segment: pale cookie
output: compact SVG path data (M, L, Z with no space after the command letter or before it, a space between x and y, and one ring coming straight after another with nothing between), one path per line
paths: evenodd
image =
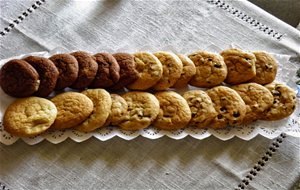
M224 61L227 66L228 72L225 82L229 84L238 84L246 82L250 80L255 77L256 73L256 69L255 65L256 59L254 54L250 52L243 51L238 49L229 49L222 52L221 53L224 59Z
M111 109L111 113L109 117L109 122L110 120L111 125L118 125L126 115L127 114L128 106L128 105L125 99L119 95L117 94L111 94L112 104Z
M11 134L20 137L31 137L42 133L48 129L53 123L57 115L57 110L55 105L50 101L46 99L37 97L29 97L27 98L19 99L13 102L6 110L3 120L3 125L5 130Z
M88 89L80 93L85 95L90 99L92 100L94 108L92 113L84 122L74 128L77 130L83 132L89 132L101 127L104 127L104 125L109 116L111 108L112 102L110 94L105 90L103 89Z
M204 91L200 90L191 90L193 91L189 91L185 92L183 96L186 100L189 106L191 111L192 117L190 121L190 125L200 128L207 128L212 120L217 116L217 113L214 107L211 99Z
M126 115L122 118L122 122L119 125L122 129L127 130L139 130L148 127L153 121L157 116L159 112L159 103L155 96L149 93L145 92L129 92L122 95L122 96L126 101L128 105L128 110Z
M177 93L172 91L165 91L163 92L159 92L155 94L155 95L159 102L160 106L160 110L158 115L156 119L153 123L153 127L154 126L161 129L170 130L174 130L183 128L187 126L191 118L191 111L187 102L184 98Z
M163 73L161 78L153 87L153 89L158 91L161 90L165 90L173 86L180 77L182 72L183 66L183 65L181 61L175 54L170 52L166 52L160 51L153 54L159 59L163 67Z
M58 112L56 119L51 128L58 129L62 129L74 127L78 125L88 118L91 113L92 113L93 109L93 102L85 95L80 93L74 92L66 92L58 95L51 99L52 102L56 105Z
M227 75L227 67L223 59L223 57L218 54L213 53L204 51L198 51L189 55L189 57L194 63L196 67L196 73L189 82L190 85L198 87L207 88L213 87L221 84L225 79Z
M210 97L214 105L215 110L218 112L218 115L214 118L210 124L211 129L212 128L224 128L228 126L228 125L233 126L241 124L245 116L246 112L246 106L243 100L236 91L224 86L219 86L208 90L206 92Z
M233 88L241 97L245 103L246 105L246 114L243 120L243 124L247 124L257 120L261 117L262 113L270 107L273 103L273 96L268 89L261 85L254 83L245 83L247 84L242 84L234 86L232 86L232 90Z
M133 53L136 66L136 70L138 71L138 79L136 80L132 83L128 85L127 84L127 88L134 90L145 90L151 87L157 83L160 79L162 77L163 69L161 62L153 54L146 52L139 52L134 54Z
M191 79L196 73L196 68L192 60L186 56L182 54L177 54L177 55L180 59L181 60L183 65L183 69L180 77L177 81L173 86L175 88L179 88L186 87Z
M261 119L266 120L279 120L284 118L287 117L293 113L296 107L296 94L294 90L284 84L272 83L265 86L268 90L269 89L272 94L274 98L274 99L273 103L271 107L265 111L261 118Z
M261 51L256 51L258 52L253 52L256 58L255 67L256 65L256 75L251 81L256 83L263 84L263 85L266 84L270 83L274 81L277 73L277 68L278 66L276 61L273 56L265 52Z

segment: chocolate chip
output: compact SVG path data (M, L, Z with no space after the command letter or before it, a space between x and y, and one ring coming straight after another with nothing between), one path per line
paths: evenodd
M239 117L240 115L240 113L238 112L234 112L233 115L235 117Z
M275 96L280 96L282 94L278 91L274 91L273 94Z
M192 113L192 117L195 117L196 115L196 113Z
M228 110L224 107L221 107L220 110L222 112L226 112Z
M218 119L222 119L223 117L220 113L217 117Z
M223 67L219 64L215 64L214 67L216 68L220 68Z
M212 61L212 58L209 58L206 60L211 61Z

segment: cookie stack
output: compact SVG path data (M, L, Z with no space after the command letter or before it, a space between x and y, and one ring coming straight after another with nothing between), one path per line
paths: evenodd
M57 129L73 128L80 131L87 132L110 125L114 125L126 130L137 130L145 128L151 125L161 129L172 130L183 128L189 125L201 128L223 128L229 126L236 126L253 122L260 119L265 120L276 120L285 118L294 112L296 104L296 95L292 89L283 84L273 83L277 72L277 64L275 59L269 54L265 52L250 52L237 49L228 49L219 54L203 51L199 51L186 55L162 51L154 53L140 52L134 54L120 53L113 54L105 53L98 53L94 55L81 51L65 54L56 54L49 58L30 56L20 60L12 60L8 62L1 68L0 77L0 84L4 92L15 97L40 96L20 99L10 105L5 114L3 121L5 129L16 136L33 136L41 133L49 128ZM62 90L67 87L78 89L85 89L81 93L75 92L61 93L50 100L38 97L48 97L53 90ZM175 92L166 90L170 88L186 88L188 84L196 87L209 88L205 91L199 89L188 91L181 95ZM133 91L121 95L107 92L126 88ZM145 90L160 91L152 94Z

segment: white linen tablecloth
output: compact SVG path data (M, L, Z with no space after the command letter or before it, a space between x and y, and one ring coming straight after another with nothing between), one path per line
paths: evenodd
M0 144L0 187L11 189L149 189L235 189L240 184L247 189L291 189L300 179L300 139L287 137L274 140L279 146L256 175L252 175L252 180L246 177L265 153L274 141L260 136L248 141L236 138L226 141L222 141L214 137L198 140L188 137L178 141L165 137L155 140L139 137L131 141L127 141L117 138L102 142L93 138L81 143L68 140L56 145L46 141L30 147L20 140L11 146ZM31 52L50 50L61 47L71 50L83 50L95 52L105 49L121 49L131 51L147 46L161 48L169 45L180 47L186 52L204 48L212 44L226 49L232 42L245 49L254 50L264 50L276 53L292 55L295 62L300 61L300 32L246 1L220 1L216 0L200 1L193 0L185 1L167 1L149 0L127 1L123 0L113 1L106 0L100 1L37 1L5 1L1 0L0 29L4 33L0 40L0 59ZM18 18L25 10L28 16ZM38 8L26 10L34 4Z

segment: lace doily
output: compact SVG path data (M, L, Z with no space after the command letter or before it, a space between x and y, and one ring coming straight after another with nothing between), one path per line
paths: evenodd
M258 121L251 124L242 126L222 129L200 129L192 127L188 127L184 129L173 131L167 131L158 129L150 126L151 127L138 131L128 131L122 130L116 127L109 127L98 129L92 132L84 133L72 129L60 130L56 130L54 131L50 130L43 134L30 138L21 138L22 140L31 145L36 144L46 139L50 142L57 144L69 138L77 142L81 142L93 137L94 137L102 141L105 141L117 136L126 140L132 140L138 136L142 136L151 139L156 139L165 136L175 139L181 139L189 135L197 139L203 139L212 135L222 140L227 140L236 136L245 140L250 140L259 134L271 139L277 137L282 133L300 138L300 86L295 83L299 78L297 80L297 70L299 65L290 61L290 55L272 54L277 59L279 67L276 79L276 81L286 84L297 91L297 102L296 109L292 115L285 119L277 121ZM2 119L8 105L16 99L7 95L0 89L1 104L0 107L0 116L1 120L0 125L0 142L7 145L14 144L19 138L11 135L3 130ZM50 52L39 52L31 53L30 55L34 55L48 57L56 53L65 52L71 52L60 48L58 48ZM29 55L28 54L14 57L0 61L0 67L9 60L15 58L22 58ZM220 49L212 45L204 50L216 52L220 52ZM175 52L182 52L175 49L170 46L163 49L168 50ZM157 51L155 50L157 49L145 47L139 50ZM112 50L104 50L102 51L117 52ZM186 89L197 89L194 87L190 87ZM125 47L121 49L125 52Z

